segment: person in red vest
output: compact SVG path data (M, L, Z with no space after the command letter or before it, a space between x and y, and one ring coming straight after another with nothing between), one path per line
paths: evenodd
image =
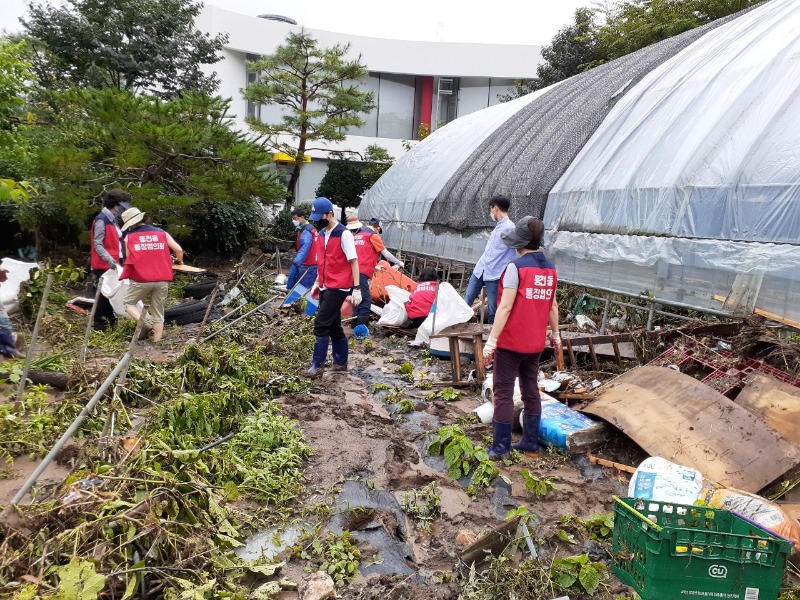
M544 223L527 215L518 221L513 229L503 233L502 239L506 246L516 250L518 257L507 265L500 280L498 295L498 308L489 338L484 347L483 357L487 362L494 357L493 378L494 409L493 428L493 444L488 453L491 459L496 460L511 454L514 382L518 377L524 408L522 440L512 448L535 457L539 451L538 436L541 413L541 403L537 380L540 356L545 347L548 323L551 331L550 344L555 348L560 345L558 307L556 300L557 273L554 264L540 251L544 235Z
M297 231L296 248L296 256L291 266L287 283L287 289L292 289L298 282L306 287L311 287L317 276L317 262L316 249L317 231L306 219L306 213L301 209L294 209L291 214L293 223Z
M110 269L116 269L121 262L121 256L122 246L121 242L122 234L118 224L118 215L129 206L131 198L129 193L121 189L113 189L104 193L103 204L103 210L93 219L91 230L91 268L98 281L103 274ZM103 330L116 324L116 315L110 301L101 293L98 297L98 304L95 310L93 327L97 330Z
M360 302L358 261L352 232L336 220L332 203L327 198L321 197L314 200L310 220L317 223L321 233L317 240L317 254L318 274L312 290L312 297L319 288L319 305L315 315L314 327L315 341L311 366L306 374L313 377L320 376L327 357L328 345L332 348L333 363L332 371L346 371L349 351L348 344L341 324L341 309L346 297L352 293L354 305Z
M126 232L125 239L126 256L121 279L130 279L131 283L125 298L126 312L137 321L141 315L137 305L139 301L149 298L149 314L152 319L153 342L157 342L163 337L164 313L168 292L168 283L173 280L173 275L171 251L176 255L176 264L183 264L183 249L166 231L143 222L146 214L137 208L131 208L122 213L122 231Z
M370 317L371 297L370 288L371 280L378 262L382 256L397 269L404 267L402 262L393 256L385 246L380 236L380 221L376 218L371 219L368 226L363 226L356 216L350 216L348 220L347 227L354 233L354 241L359 263L359 286L361 298L361 302L356 306L354 301L355 312L357 316L356 327L363 325L360 329L363 333L361 337L368 337L367 325Z
M437 297L438 277L436 270L431 267L426 267L421 271L416 289L411 294L409 299L405 304L406 313L411 322L410 328L419 328L428 316Z

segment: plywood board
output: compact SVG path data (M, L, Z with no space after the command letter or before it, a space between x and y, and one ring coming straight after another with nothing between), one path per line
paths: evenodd
M187 273L200 274L206 273L208 271L205 269L191 266L182 264L173 264L171 268L175 271Z
M584 412L601 417L622 431L649 453L698 470L705 476L724 485L755 493L800 463L800 449L747 410L699 381L668 368L644 366L625 373L613 382Z
M755 414L768 425L796 445L800 447L800 388L791 385L763 373L752 373L747 379L745 386L736 398L735 402Z

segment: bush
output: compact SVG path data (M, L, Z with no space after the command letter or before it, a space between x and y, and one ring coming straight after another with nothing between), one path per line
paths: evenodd
M200 203L196 206L197 215L190 224L192 233L186 244L187 248L196 252L210 251L226 256L239 254L255 243L263 236L265 223L263 212L256 201L214 202L209 201Z

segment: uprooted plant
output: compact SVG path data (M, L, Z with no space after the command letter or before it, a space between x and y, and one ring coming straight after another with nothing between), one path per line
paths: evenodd
M402 506L407 515L416 522L416 526L428 532L434 520L441 515L441 491L434 480L421 489L413 489L406 492L403 499Z
M448 470L448 476L454 479L458 479L472 472L472 476L467 492L471 495L476 494L479 488L488 486L492 482L499 472L484 449L475 446L459 426L454 425L440 428L433 438L429 447L429 453L434 456L444 455L445 463Z

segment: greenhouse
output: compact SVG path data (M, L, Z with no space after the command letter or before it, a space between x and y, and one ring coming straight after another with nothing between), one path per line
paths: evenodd
M800 321L800 98L800 0L775 0L690 31L521 98L462 117L435 132L399 160L366 195L358 212L363 219L378 215L385 224L385 240L394 247L442 258L474 263L480 255L492 226L488 213L488 199L497 193L512 199L511 219L529 214L543 218L547 227L546 253L555 261L563 281L633 295L645 294L664 302L707 310L758 310L785 320Z

